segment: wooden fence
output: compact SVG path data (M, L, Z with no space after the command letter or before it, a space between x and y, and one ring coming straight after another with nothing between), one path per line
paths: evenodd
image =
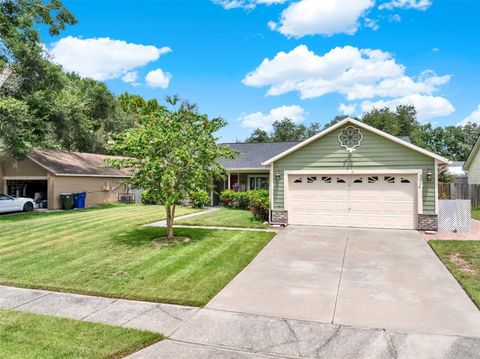
M471 200L472 206L475 207L480 207L480 185L461 183L439 183L439 195L440 199L467 199Z

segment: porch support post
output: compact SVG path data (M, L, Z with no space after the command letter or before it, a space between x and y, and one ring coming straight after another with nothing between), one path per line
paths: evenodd
M231 174L232 173L228 172L228 189L231 189Z

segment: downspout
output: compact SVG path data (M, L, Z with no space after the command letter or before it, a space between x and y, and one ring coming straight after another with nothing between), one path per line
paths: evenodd
M270 166L270 183L269 192L270 190L269 197L269 202L270 206L269 211L269 223L272 223L272 218L273 204L274 184L274 162L272 162Z

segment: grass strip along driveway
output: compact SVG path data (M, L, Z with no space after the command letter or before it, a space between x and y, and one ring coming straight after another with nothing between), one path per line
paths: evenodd
M162 335L153 333L73 320L19 312L14 311L0 310L0 358L18 359L35 358L119 358L138 350L162 339Z
M449 270L454 276L477 306L480 310L480 241L433 240L428 242L439 257Z
M264 229L269 227L261 221L253 217L250 211L235 209L220 208L222 209L201 215L177 221L174 223L180 225L205 226L233 227L238 228L253 228Z
M480 208L473 208L472 211L472 217L477 220L480 220Z
M165 228L145 227L141 225L164 219L164 209L159 206L141 206L132 205L86 211L0 217L0 284L131 299L199 306L204 305L255 257L258 252L267 244L274 234L263 232L228 231L201 229L175 229L175 235L192 238L189 242L163 246L155 246L150 243L153 239L165 236ZM178 208L177 215L191 213L190 209Z

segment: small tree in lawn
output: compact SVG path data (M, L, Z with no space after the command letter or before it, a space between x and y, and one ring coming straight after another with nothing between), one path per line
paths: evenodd
M125 131L114 139L111 150L115 153L126 157L121 159L109 160L109 164L116 168L130 168L133 172L131 181L135 187L147 190L158 200L162 201L166 209L167 239L173 239L173 225L176 205L183 199L187 198L190 193L199 189L211 189L214 180L224 178L226 171L217 160L221 158L232 158L234 153L230 148L217 144L217 139L214 134L226 124L224 120L220 118L209 119L207 115L200 114L196 105L181 101L176 97L167 97L167 103L171 105L172 109L165 108L140 117L138 126Z

